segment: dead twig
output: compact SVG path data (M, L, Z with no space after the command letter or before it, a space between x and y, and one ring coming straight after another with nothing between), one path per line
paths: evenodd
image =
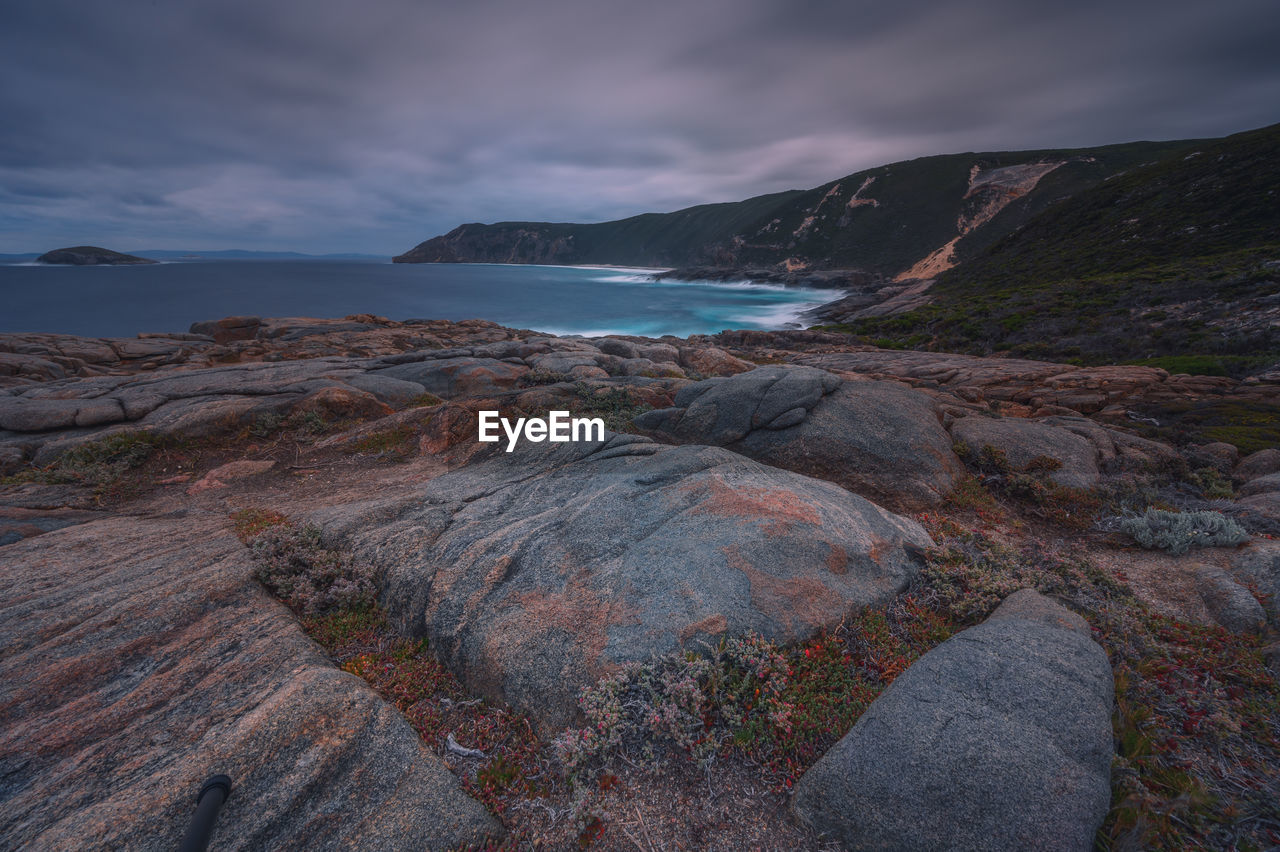
M482 758L486 757L485 752L479 749L474 749L465 747L459 744L454 737L453 733L448 733L446 740L446 746L448 751L459 756L473 758Z

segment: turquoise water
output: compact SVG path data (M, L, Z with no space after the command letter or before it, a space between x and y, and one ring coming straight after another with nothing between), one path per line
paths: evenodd
M73 267L22 265L0 266L0 331L45 331L97 336L131 336L137 333L186 331L192 322L236 315L338 317L369 312L395 319L488 319L504 325L561 334L599 335L608 333L685 336L737 328L778 329L793 323L801 311L839 297L838 292L738 283L654 281L647 270L481 264L392 264L386 261L182 261L135 267Z

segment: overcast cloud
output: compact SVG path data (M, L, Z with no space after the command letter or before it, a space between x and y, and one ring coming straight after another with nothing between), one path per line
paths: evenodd
M1274 0L1055 1L991 0L970 3L681 0L623 4L604 0L473 0L469 3L351 0L9 0L0 33L0 252L34 251L87 242L128 250L247 248L397 253L463 222L513 219L593 221L816 185L859 169L932 153L1091 145L1134 140L1218 136L1280 121L1280 18Z

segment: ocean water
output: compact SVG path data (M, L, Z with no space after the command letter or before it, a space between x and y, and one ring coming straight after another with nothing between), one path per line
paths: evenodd
M560 334L688 335L740 328L777 329L793 324L802 311L839 297L839 292L739 283L653 281L650 270L486 264L395 264L372 261L279 260L275 261L185 261L143 266L74 267L30 265L0 266L0 332L56 332L95 336L132 336L140 332L185 332L192 322L234 315L337 317L369 312L395 319L487 319L509 326Z

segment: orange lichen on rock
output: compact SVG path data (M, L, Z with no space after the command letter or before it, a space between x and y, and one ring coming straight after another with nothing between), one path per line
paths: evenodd
M788 631L787 641L795 641L813 633L816 628L830 625L832 612L829 602L831 590L820 581L807 577L779 578L759 569L734 546L723 548L729 567L740 571L747 577L750 588L750 600L753 608L775 620Z
M719 478L680 487L681 491L697 493L702 501L692 510L692 514L716 514L745 521L758 521L762 518L766 519L763 528L766 534L772 536L784 535L790 530L792 523L801 523L821 527L822 521L816 508L795 492L782 489L758 488L736 488Z

